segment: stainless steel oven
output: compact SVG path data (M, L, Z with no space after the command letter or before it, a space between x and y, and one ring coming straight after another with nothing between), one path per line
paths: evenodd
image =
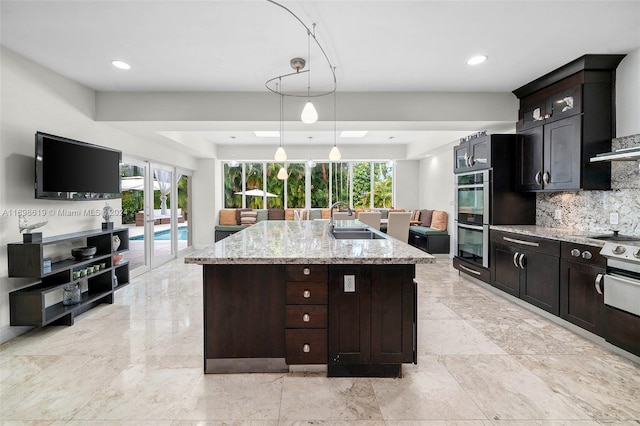
M600 280L596 280L596 290L604 293L604 310L605 314L604 325L604 336L606 340L640 357L640 237L632 236L624 236L615 234L605 239L605 243L601 250L600 254L607 258L607 264L606 273L602 281L604 286L600 286Z
M456 195L455 213L456 227L456 251L455 256L460 259L485 268L489 268L489 223L490 170L457 174L455 183Z
M485 268L489 267L489 224L474 225L458 222L456 228L456 239L457 243L455 256L466 261Z
M456 175L456 220L461 223L482 225L488 223L489 215L490 169L485 171L466 173Z

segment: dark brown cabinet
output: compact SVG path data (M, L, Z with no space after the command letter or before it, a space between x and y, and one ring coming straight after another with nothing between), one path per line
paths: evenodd
M336 265L331 268L329 276L329 353L328 376L401 376L401 364L416 362L416 288L413 280L415 269L414 265L379 265L344 266Z
M520 191L558 191L588 189L610 189L610 164L591 163L589 159L599 153L611 151L611 140L615 135L615 68L625 55L586 55L512 92L520 99L519 119L516 126L518 135L518 159L520 170L517 186Z
M602 289L602 278L605 273L606 259L598 253L600 248L566 242L562 242L561 251L560 280L560 317L592 333L602 336L603 330L604 300Z
M324 265L286 265L286 272L285 340L286 348L285 360L288 365L305 364L327 364L327 317L328 313L327 304L327 287L328 267Z
M128 228L94 231L86 231L45 238L41 242L29 243L12 243L7 245L9 277L37 278L38 281L10 293L10 325L15 326L43 326L48 324L65 325L73 325L76 316L102 303L112 303L114 291L129 284L129 265L127 261L114 262L114 255L129 250ZM71 257L70 247L96 246L96 253L89 258L77 260ZM80 289L80 303L64 305L63 288L77 285ZM116 235L120 242L117 247L112 244Z
M557 315L559 314L559 282L560 242L541 238L501 232L491 231L491 241L493 261L492 268L492 285L542 309Z
M468 171L487 169L491 167L491 158L490 143L491 137L487 135L483 135L460 143L460 145L454 147L454 173L462 173Z

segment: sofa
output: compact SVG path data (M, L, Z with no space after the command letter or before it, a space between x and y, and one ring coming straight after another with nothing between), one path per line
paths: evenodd
M154 209L154 225L169 224L171 220L171 217L169 209L167 209L167 214L163 216L161 209ZM144 215L144 211L138 211L135 215L135 222L136 226L144 226L145 217ZM184 223L184 217L182 213L182 209L178 208L177 211L177 217L178 223Z
M235 208L219 210L219 225L215 225L215 242L219 241L255 223L265 220L294 220L299 219L303 220L330 219L330 210L326 208L298 209L248 209ZM410 226L408 244L427 252L434 254L448 254L450 250L450 237L447 231L447 213L443 211L431 210L413 210L411 219L421 223ZM397 211L402 212L406 209L373 209L381 212L381 219L389 218L387 213ZM355 209L355 219L360 212L370 210L364 209ZM379 230L386 233L386 226L382 225Z
M416 210L412 211L412 221L420 221L420 224L414 224L409 227L409 236L408 243L413 246L431 254L450 254L450 235L448 234L447 227L448 214L444 211L423 209L425 210Z

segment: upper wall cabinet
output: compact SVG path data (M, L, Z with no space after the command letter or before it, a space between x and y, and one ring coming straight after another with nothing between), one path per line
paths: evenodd
M589 159L597 153L610 151L612 139L615 135L615 69L625 55L586 55L512 92L520 99L519 117L516 128L518 133L517 146L519 169L517 186L520 191L568 191L584 189L610 189L610 164L592 164Z
M463 141L459 145L454 148L454 173L460 173L491 168L490 135L480 135L480 136Z

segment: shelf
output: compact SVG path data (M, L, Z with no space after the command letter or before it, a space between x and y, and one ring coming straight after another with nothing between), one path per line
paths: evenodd
M97 301L112 294L112 291L109 291L100 293L90 294L87 292L82 292L82 301L77 304L65 306L60 302L45 308L43 325L53 322L62 317L69 314L72 314L78 311L84 312L83 308L87 305Z
M39 280L21 288L10 292L10 325L15 326L41 326L53 324L73 325L74 317L102 303L113 303L113 291L129 284L129 262L123 260L117 265L113 265L113 254L129 250L127 227L111 230L86 231L45 238L39 243L13 243L7 245L9 277L33 278ZM84 239L84 245L96 247L98 254L89 259L77 260L68 256L68 242ZM75 283L83 283L82 301L78 304L66 306L62 304L63 287ZM49 247L47 256L65 259L53 263L50 270L45 273L43 268L44 258L43 246L60 244L60 247ZM92 265L96 265L105 263L105 268L78 278L73 278L73 273ZM113 250L113 238L117 235L121 242L117 250ZM118 287L113 286L113 276L118 278ZM58 302L47 306L50 302Z
M89 265L97 263L105 263L99 261L109 259L113 256L110 254L105 255L97 255L89 259L84 260L66 259L62 261L52 263L51 268L51 272L46 273L42 274L42 278L49 276L54 275L68 269L75 269L80 266Z

